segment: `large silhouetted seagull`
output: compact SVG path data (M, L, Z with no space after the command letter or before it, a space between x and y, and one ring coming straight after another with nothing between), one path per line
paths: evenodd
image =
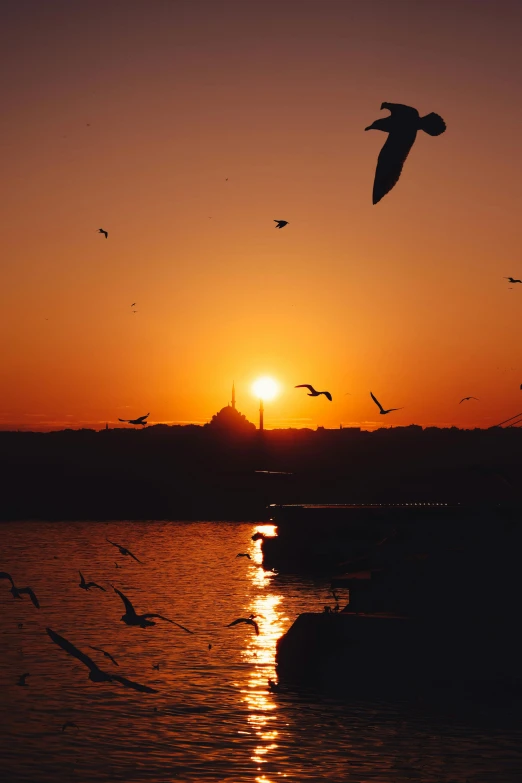
M93 682L117 682L125 686L142 692L153 693L157 693L157 690L130 680L120 675L110 674L100 669L90 657L83 653L70 642L50 628L46 628L47 633L53 642L59 646L69 654L73 656L89 668L89 679Z
M11 592L14 598L22 599L22 595L27 594L30 598L33 604L36 608L40 608L40 606L37 598L33 591L30 587L18 588L16 587L12 578L7 572L0 572L0 579L8 579L11 583Z
M310 390L308 396L319 396L324 394L329 401L332 401L332 397L329 391L316 391L312 385L308 384L302 384L294 386L297 388L307 388Z
M191 635L193 632L176 622L157 613L147 613L139 615L136 612L130 600L119 590L112 585L111 585L115 591L120 597L125 605L126 611L121 620L130 626L136 626L144 628L156 625L150 618L158 618L175 625Z
M252 614L247 618L239 618L224 627L231 627L236 625L240 623L245 623L250 625L254 628L256 635L259 635L259 628L257 624L254 619L257 616Z
M81 571L79 571L80 576L81 578L81 582L79 583L79 587L85 590L90 590L91 587L94 587L106 592L105 588L92 581L87 583Z
M402 409L403 408L396 408L385 410L377 399L373 394L374 393L370 392L372 398L379 408L380 410L380 414L383 415L388 414L388 413Z
M106 537L106 540L112 545L119 549L120 554L127 556L131 556L134 560L141 564L142 564L142 561L141 561L127 548L114 542L113 542Z
M98 232L104 235L105 235L106 240L108 237L108 232L105 230L101 228L97 230L99 231Z
M274 220L274 223L275 221L277 225L274 227L280 229L284 227L288 224L288 221L282 220Z
M121 422L127 423L135 425L139 425L146 426L148 422L144 420L150 415L150 413L146 413L148 414L144 415L132 420L126 420L119 418L117 419Z
M515 279L511 277L504 277L504 279L506 279L511 283L522 283L522 280L518 279Z
M446 130L446 125L443 119L437 114L433 112L421 118L418 112L415 108L400 104L383 102L380 110L387 109L391 112L390 116L378 119L364 130L376 129L389 133L388 137L379 155L376 170L373 191L373 204L377 204L396 184L399 179L404 163L415 140L418 131L422 130L432 136L438 136Z

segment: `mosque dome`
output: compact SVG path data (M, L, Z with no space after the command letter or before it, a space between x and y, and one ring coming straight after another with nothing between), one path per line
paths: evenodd
M232 390L232 402L217 412L205 426L216 430L242 432L250 432L256 429L256 425L248 421L244 415L237 411L235 404L235 389L233 383Z

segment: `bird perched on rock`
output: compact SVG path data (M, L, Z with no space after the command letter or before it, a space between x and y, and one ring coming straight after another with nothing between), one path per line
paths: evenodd
M421 118L418 112L415 108L400 104L383 102L380 110L387 109L391 112L390 116L378 119L364 130L374 129L389 133L388 137L379 155L375 175L373 191L373 205L377 204L396 184L399 179L405 161L415 141L417 133L420 129L432 136L438 136L446 130L446 125L443 119L437 114L433 112Z
M285 227L288 223L288 221L282 220L275 220L273 221L277 224L275 228L281 229L281 228Z
M308 384L303 384L299 385L296 385L295 388L307 388L310 390L308 396L319 396L323 393L329 401L332 401L332 394L328 391L316 391L312 385Z

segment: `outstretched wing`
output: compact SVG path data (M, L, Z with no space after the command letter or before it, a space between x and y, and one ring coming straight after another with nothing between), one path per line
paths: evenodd
M110 676L112 681L116 681L120 683L126 687L142 692L151 693L157 693L157 690L141 684L135 682L124 677L119 675L115 675L111 674Z
M259 628L257 623L253 620L249 621L249 622L254 628L255 632L258 637L259 634Z
M126 549L127 553L136 561L141 564L142 564L142 560L141 562L130 550Z
M119 418L118 417L118 421L126 423L129 423L130 420L126 420Z
M30 587L26 587L18 589L18 593L21 594L27 594L35 607L40 609L40 606L37 598L33 591Z
M403 409L401 406L400 408L388 409L390 410L386 411L387 413L392 412Z
M295 388L308 388L311 393L315 393L315 390L313 386L309 384L302 384L300 385L296 385Z
M98 670L99 668L90 657L83 653L70 642L60 635L49 628L45 629L53 642L59 646L69 654L78 659L92 671Z
M150 412L146 414L137 418L135 421L138 423L140 423L146 419L150 414Z
M86 586L87 588L91 588L92 587L97 588L103 591L106 591L105 588L93 582L89 582Z
M107 657L112 661L114 665L119 666L119 665L112 655L103 649L99 647L89 645L90 648L100 652L104 654L103 655Z
M332 401L332 396L330 392L326 391L322 393L327 397L327 399L330 401Z
M146 613L141 616L146 619L151 618L158 618L173 624L190 634L195 633L178 623L166 617L156 613Z
M372 392L370 392L372 398L382 412L384 410L382 406Z
M136 614L135 610L130 600L119 590L112 585L111 585L116 593L118 594L124 603L126 610L131 614Z
M12 577L6 572L0 572L0 579L8 579L11 583L12 586L14 586L14 583Z
M416 136L416 130L390 133L379 155L375 175L372 200L374 205L378 203L396 184L400 177L404 163L415 140Z

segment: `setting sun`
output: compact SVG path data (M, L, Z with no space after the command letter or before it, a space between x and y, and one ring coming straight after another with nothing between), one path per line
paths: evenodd
M279 390L279 387L277 383L274 379L265 376L258 379L252 384L252 391L256 397L265 401L273 399L277 394Z

